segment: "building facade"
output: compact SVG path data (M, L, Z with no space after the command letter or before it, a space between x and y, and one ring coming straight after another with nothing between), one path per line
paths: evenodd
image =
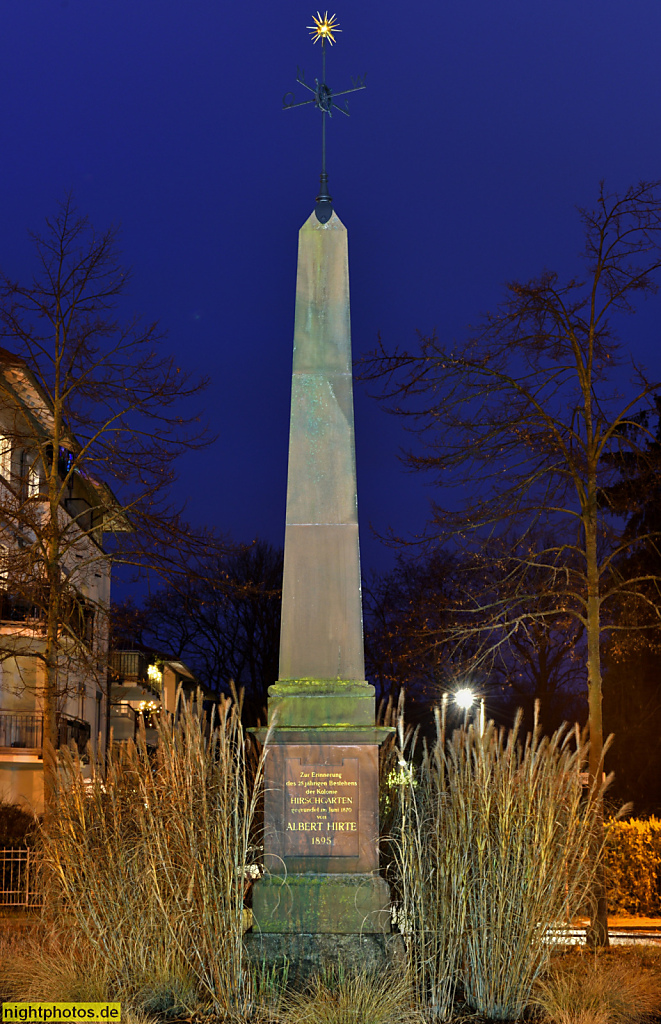
M194 675L182 661L168 658L157 652L145 650L116 650L111 652L109 664L110 698L110 725L113 742L121 742L136 738L141 722L144 722L146 743L149 747L156 748L158 744L157 721L164 716L175 718L177 714L177 699L180 691L187 700L196 699L197 685Z
M25 805L37 814L43 810L43 709L46 675L46 626L50 597L43 562L53 532L46 486L55 459L60 483L57 529L60 550L56 677L57 681L57 747L73 744L85 762L89 742L93 752L107 741L109 707L108 680L108 613L110 602L110 563L103 545L104 534L115 528L121 517L108 490L74 467L77 441L69 436L54 450L52 439L54 418L48 397L23 361L0 348L0 800Z

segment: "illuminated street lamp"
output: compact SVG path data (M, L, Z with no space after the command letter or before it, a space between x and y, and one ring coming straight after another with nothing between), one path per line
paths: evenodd
M460 688L455 694L455 703L466 712L474 704L475 696L470 688Z
M454 703L464 711L464 726L467 726L468 712L478 699L476 694L468 687L462 687L454 693ZM480 737L484 734L485 722L485 705L484 698L479 698L478 729Z

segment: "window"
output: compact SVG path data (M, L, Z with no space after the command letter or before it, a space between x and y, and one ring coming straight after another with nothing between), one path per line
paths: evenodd
M58 456L58 471L60 476L65 479L72 469L74 461L74 457L73 453L64 447L60 446Z
M94 641L94 630L95 614L94 609L91 605L87 604L83 610L83 632L86 643L91 647Z
M63 595L62 602L62 615L63 621L66 625L66 631L92 648L94 640L94 629L95 615L94 606L79 595Z
M11 463L12 449L10 439L5 435L0 434L0 473L5 479L9 480L11 475Z
M28 498L39 497L40 491L41 477L38 464L35 462L29 466L28 475Z
M59 477L63 480L68 476L74 464L74 454L64 446L60 446L58 450L57 465ZM52 464L54 456L52 442L47 442L42 450L45 450L45 463L49 468Z

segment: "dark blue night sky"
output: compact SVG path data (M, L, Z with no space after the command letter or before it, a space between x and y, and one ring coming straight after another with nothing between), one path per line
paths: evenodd
M6 273L21 278L31 266L27 228L39 229L68 188L99 230L120 223L123 254L135 273L126 310L160 320L182 365L212 376L201 412L219 438L212 448L181 465L180 489L189 499L189 517L245 541L259 535L280 545L284 534L287 441L297 233L314 206L319 170L319 113L311 108L282 112L282 94L294 88L297 63L314 79L321 59L306 30L316 9L305 3L229 3L216 0L16 0L3 4L0 80L2 90L3 192L0 259ZM582 235L574 206L592 204L601 178L614 188L661 176L661 6L657 0L526 0L397 3L350 0L336 10L342 31L328 58L328 82L335 90L349 86L352 75L366 73L368 88L350 99L351 119L335 115L329 127L330 188L337 213L349 229L354 356L372 348L380 331L388 344L411 344L416 328L462 339L468 324L496 303L506 279L533 276L545 268L576 272ZM364 567L384 567L391 557L370 534L367 525L403 532L423 526L427 493L421 480L403 474L395 455L404 438L397 420L388 418L358 386L356 396L358 478ZM627 325L627 341L658 375L661 363L658 344L661 303L657 299Z

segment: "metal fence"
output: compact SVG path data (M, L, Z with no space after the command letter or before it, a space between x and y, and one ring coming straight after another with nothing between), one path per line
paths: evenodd
M37 886L40 864L40 855L29 848L0 848L0 906L15 906L32 907L40 905L42 899Z
M41 748L43 731L42 724L42 716L31 713L0 711L0 747L23 748Z
M59 714L57 718L58 736L58 740L57 744L58 748L71 745L73 742L77 748L80 755L86 752L87 745L90 740L91 730L90 724L86 721L63 714Z
M144 652L132 651L115 651L110 653L109 660L109 665L112 675L119 680L129 679L146 680L148 661Z
M0 747L19 749L41 749L43 742L43 720L41 715L23 712L12 712L0 710ZM85 752L91 733L91 728L89 722L61 713L57 715L57 748L68 746L73 742L81 755Z

